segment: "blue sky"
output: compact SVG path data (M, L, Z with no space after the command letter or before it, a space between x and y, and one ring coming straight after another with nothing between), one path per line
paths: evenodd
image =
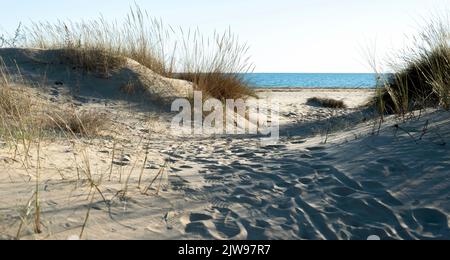
M217 30L224 30L229 27L240 36L241 40L247 42L251 48L250 52L258 72L370 72L361 50L376 43L378 55L382 56L400 47L406 43L407 36L418 30L420 22L432 13L450 7L450 0L284 0L164 0L42 0L38 1L22 0L0 0L2 9L0 21L0 27L5 30L12 30L20 22L63 19L68 18L72 20L95 18L101 13L108 19L120 19L126 15L129 6L136 2L144 9L148 10L152 16L161 17L168 25L198 28L207 33Z

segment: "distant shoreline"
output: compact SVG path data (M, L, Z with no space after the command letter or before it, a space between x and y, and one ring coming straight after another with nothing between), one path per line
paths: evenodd
M347 91L356 92L375 92L377 88L351 88L353 87L345 88L341 87L331 88L324 88L316 87L312 88L306 87L254 87L255 92L306 92L306 91L310 92L314 91L321 92L343 92Z
M375 88L378 84L377 79L377 75L369 73L365 74L347 73L348 74L340 73L292 73L288 74L284 73L274 73L262 74L254 73L252 74L245 74L244 78L249 84L255 88L287 88L291 89L296 88L353 88L351 89L360 88Z

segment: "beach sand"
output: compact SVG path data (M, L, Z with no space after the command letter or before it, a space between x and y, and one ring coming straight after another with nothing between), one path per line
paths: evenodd
M362 107L373 94L372 90L315 89L307 90L258 90L259 97L277 100L280 104L281 138L277 144L264 146L256 136L197 137L172 135L169 129L173 114L156 109L144 109L140 103L97 96L92 92L81 93L82 102L76 103L79 109L94 109L110 116L109 129L96 138L57 138L42 141L38 157L38 145L33 145L27 150L15 147L5 142L0 143L0 235L2 239L16 238L19 229L20 239L59 239L78 238L84 225L83 239L345 239L365 239L375 235L383 239L450 239L449 219L450 207L450 146L450 112L437 110L421 111L404 118L394 116L386 117L382 123L370 110ZM48 86L30 90L41 100L61 105L74 101L68 90L70 83L59 86L51 84L57 80L67 81L49 73ZM37 172L40 176L39 182L42 234L34 234L33 206L30 202L35 190ZM309 97L325 97L343 100L349 109L329 109L306 105ZM88 173L96 180L101 194L87 182Z

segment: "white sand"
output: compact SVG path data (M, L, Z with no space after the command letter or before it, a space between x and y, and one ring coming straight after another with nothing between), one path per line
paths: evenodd
M90 140L57 139L44 141L40 157L40 192L42 234L35 235L33 231L33 211L27 216L20 235L21 239L65 239L79 235L89 206L92 210L82 239L365 239L373 234L385 239L450 239L449 219L450 207L450 112L431 110L404 120L393 117L387 118L378 131L378 120L371 120L371 114L358 108L371 96L371 91L357 90L314 90L262 92L261 97L269 96L281 102L282 126L282 137L278 145L262 147L258 138L205 138L178 137L169 134L168 126L171 115L155 108L142 109L142 104L119 99L93 97L88 90L79 95L83 102L76 101L67 90L71 85L70 81L63 86L52 86L58 74L49 74L49 85L36 90L44 100L52 99L56 104L73 102L82 108L95 108L112 116L111 128L100 137ZM14 159L14 148L0 141L0 234L4 239L15 237L29 200L35 191L36 157L36 144L31 147L27 162L24 150L20 149ZM330 97L344 100L350 109L334 110L307 106L306 99L313 96ZM91 205L88 197L91 190L86 182L85 172L89 168L95 179L103 179L99 185L106 202L97 194ZM160 172L165 160L170 164L146 194L141 193ZM140 173L143 173L141 189L137 188ZM91 82L83 80L84 89L89 89ZM143 168L146 151L148 151L147 162Z

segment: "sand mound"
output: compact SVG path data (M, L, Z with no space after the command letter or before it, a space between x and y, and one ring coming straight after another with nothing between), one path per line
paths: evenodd
M63 50L24 49L11 48L6 49L0 49L0 54L9 72L17 79L24 79L34 84L45 85L55 85L64 86L69 89L74 93L84 96L99 98L107 98L161 101L165 101L180 97L186 97L190 96L193 88L192 84L186 81L167 78L162 76L143 66L134 60L126 59L123 65L117 68L108 71L108 75L87 72L73 64L65 58Z
M354 239L365 239L376 236L382 239L450 239L450 185L448 172L449 164L450 114L446 111L423 111L407 118L387 117L381 126L358 108L372 92L364 91L312 91L273 93L260 93L261 98L273 98L280 101L281 140L275 145L263 145L258 137L249 136L199 137L170 135L169 122L156 122L150 113L128 106L129 100L144 101L185 96L192 86L188 83L164 78L129 60L106 78L71 67L58 60L58 51L0 49L0 53L15 81L25 80L39 87L33 92L45 99L53 98L56 105L65 105L68 100L82 109L91 108L109 115L110 132L91 140L71 138L66 139L42 140L42 144L23 147L0 141L0 239L64 239L77 237L86 222L83 239ZM339 98L349 104L349 109L335 110L306 106L306 100L313 96ZM40 172L40 218L43 234L34 234L34 211L29 198L35 193L35 172ZM89 200L92 190L86 178L89 174L97 181L103 197L98 194ZM138 81L139 91L124 91L123 86L129 86L130 81ZM160 110L155 110L157 118L161 119Z

